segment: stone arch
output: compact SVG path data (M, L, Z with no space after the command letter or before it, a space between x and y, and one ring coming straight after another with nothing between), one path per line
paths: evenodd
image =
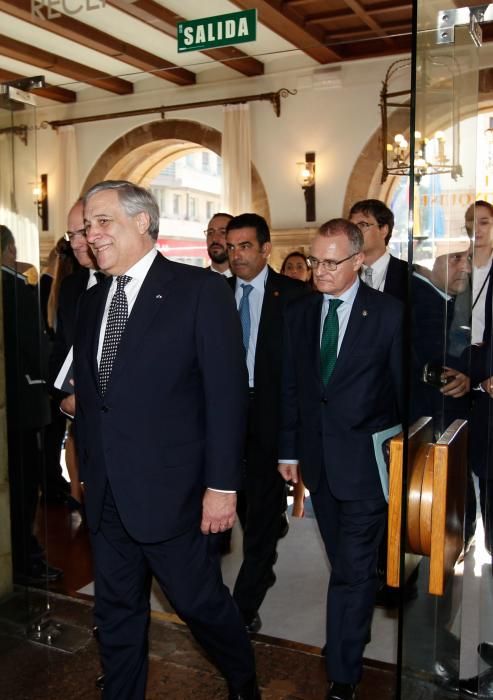
M170 161L200 148L207 148L220 156L222 135L220 131L195 121L174 119L150 122L134 128L113 142L100 156L84 182L83 192L96 183L106 179L129 179L142 185L146 186L161 169ZM258 172L252 162L252 210L264 217L270 223L270 213L267 194Z

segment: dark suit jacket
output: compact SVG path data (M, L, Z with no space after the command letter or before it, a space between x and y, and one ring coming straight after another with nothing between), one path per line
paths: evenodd
M41 323L37 288L27 284L24 276L9 268L1 266L2 289L6 392L7 406L7 422L9 431L16 429L38 429L48 424L50 420L49 399L47 385L43 382L47 380L47 372L48 340L47 335Z
M251 416L251 426L253 434L264 448L271 451L277 456L277 449L280 414L280 396L283 316L287 303L312 292L303 283L277 273L269 266L258 332L255 357L254 378L255 394ZM227 279L232 289L236 290L236 276Z
M105 489L108 481L123 524L133 538L141 542L163 541L200 524L202 494L206 487L235 491L240 485L240 458L243 446L247 398L244 356L239 318L231 293L220 276L195 267L174 263L158 254L142 285L123 334L104 398L99 394L97 352L102 316L111 279L93 287L81 297L74 346L74 372L77 395L76 420L81 479L86 485L85 504L89 527L94 530L98 529Z
M320 332L323 295L318 293L295 302L288 308L286 316L282 390L282 425L279 449L279 459L298 459L301 464L304 482L311 491L316 491L324 467L332 493L343 501L380 497L382 493L373 447L372 434L397 424L402 406L402 339L404 306L397 300L360 283L334 370L326 388L322 383L320 371Z
M388 267L383 291L405 302L407 298L408 276L408 263L391 255Z
M492 460L493 452L491 438L493 427L493 401L486 392L472 390L471 395L472 401L469 428L470 432L469 436L470 460L473 471L481 478L492 480L493 476ZM493 375L493 342L489 342L470 347L470 363L471 387L476 386Z
M56 378L70 349L73 345L75 330L75 326L79 301L81 296L86 289L89 277L89 270L84 267L68 276L63 280L60 286L57 314L57 324L54 343L50 359L50 379L52 385Z

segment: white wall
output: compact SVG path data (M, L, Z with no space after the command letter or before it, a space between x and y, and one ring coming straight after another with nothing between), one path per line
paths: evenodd
M253 145L253 160L267 191L273 228L294 228L305 226L303 191L296 180L296 162L302 160L306 151L316 151L317 188L316 199L318 224L341 213L346 185L354 163L367 141L380 124L379 93L386 70L392 59L344 63L334 77L340 87L318 88L320 74L312 69L303 69L250 79L238 79L197 85L185 88L147 89L155 86L154 82L139 83L137 93L132 96L101 98L101 91L87 89L75 105L38 107L38 121L112 112L274 91L284 87L299 92L281 101L281 117L277 118L269 102L251 102ZM137 126L161 118L158 114L76 125L80 179L81 184L104 150L121 136ZM47 172L49 176L55 169L56 135L51 128L38 131L38 172ZM222 107L211 107L170 113L168 118L189 119L222 130Z

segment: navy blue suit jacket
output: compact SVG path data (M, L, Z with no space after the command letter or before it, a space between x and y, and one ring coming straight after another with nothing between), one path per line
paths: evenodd
M303 479L310 491L316 491L324 467L333 494L342 500L354 500L380 497L382 493L373 447L372 434L398 424L402 408L402 339L404 306L399 300L360 283L333 373L326 387L322 383L320 369L320 332L323 295L318 293L294 302L286 312L282 392L282 426L279 451L280 459L299 459L302 471Z
M90 289L81 297L74 346L74 371L77 400L76 419L81 478L86 486L85 504L89 527L94 530L98 528L106 485L108 481L123 524L134 539L141 542L163 541L200 524L203 491L207 487L235 491L240 485L240 459L242 454L247 404L247 383L240 323L233 296L219 275L197 268L172 262L158 254L142 285L123 334L105 395L101 396L98 385L97 349L102 317L111 279Z

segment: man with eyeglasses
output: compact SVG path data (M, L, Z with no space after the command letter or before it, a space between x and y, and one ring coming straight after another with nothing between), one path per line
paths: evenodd
M285 480L298 481L298 464L302 467L303 479L310 492L318 524L331 566L327 603L327 627L326 664L330 683L327 700L352 700L361 677L363 652L370 635L371 621L377 587L377 555L387 516L386 498L380 478L373 443L373 434L398 426L402 412L402 342L404 307L400 301L371 289L360 281L359 272L364 259L363 235L357 226L344 219L335 219L323 224L313 241L309 258L318 293L295 301L287 308L284 327L279 471Z
M408 272L407 263L391 255L387 249L394 225L394 214L381 200L371 199L356 202L350 210L349 219L361 230L364 240L364 260L360 273L362 280L367 284L377 290L383 291L404 301L406 301Z
M64 279L61 284L59 296L55 342L50 361L50 376L55 379L73 343L77 308L78 302L82 293L93 286L98 282L96 261L86 241L83 214L83 203L81 198L70 209L67 219L67 230L64 237L69 242L75 257L81 268ZM72 414L71 406L65 401L65 410Z
M207 250L211 261L210 270L219 273L228 278L232 276L229 264L226 242L226 236L227 226L229 222L233 217L229 214L219 212L214 215L209 222L205 233L207 240Z

